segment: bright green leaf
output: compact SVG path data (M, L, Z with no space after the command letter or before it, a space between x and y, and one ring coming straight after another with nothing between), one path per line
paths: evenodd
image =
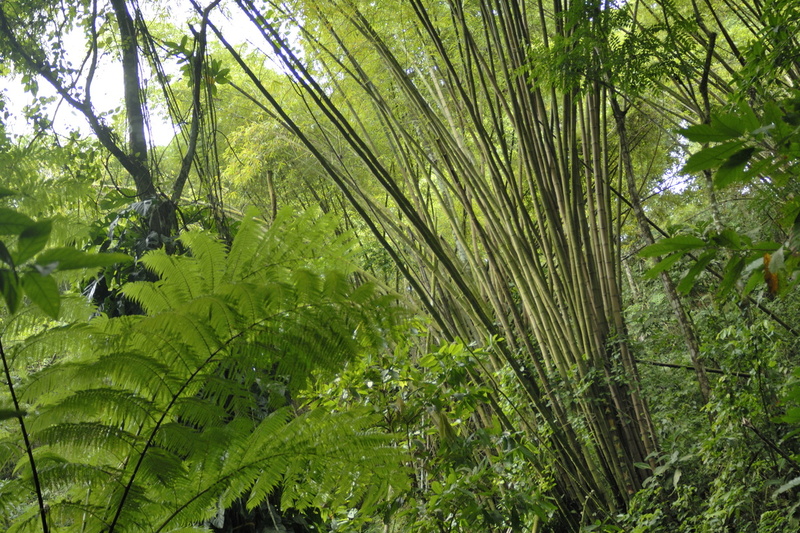
M43 249L49 239L52 227L52 223L48 220L36 222L22 231L19 237L16 256L16 264L21 264L32 257Z
M54 319L58 317L60 306L60 297L56 281L52 276L43 276L38 272L34 270L23 274L21 280L21 284L24 291L31 301L43 310L46 314Z
M703 247L708 244L701 239L691 236L677 236L663 239L641 250L638 255L642 257L655 257L677 251L686 251Z

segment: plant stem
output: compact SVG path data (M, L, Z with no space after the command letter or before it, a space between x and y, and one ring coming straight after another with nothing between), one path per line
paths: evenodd
M39 507L42 524L42 529L43 533L49 533L49 528L47 522L46 509L36 466L28 433L24 422L24 418L14 389L9 367L1 339L0 341L0 354L7 383L20 426L26 450L32 471L32 476Z

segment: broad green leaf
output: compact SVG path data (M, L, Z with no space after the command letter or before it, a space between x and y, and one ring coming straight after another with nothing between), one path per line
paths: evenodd
M683 257L683 253L677 252L670 255L658 263L647 271L644 276L647 279L652 279L662 272L669 269Z
M739 150L728 158L719 168L714 176L714 186L718 188L722 188L731 184L748 180L752 175L745 172L745 168L755 150L755 147L747 147Z
M752 245L752 249L762 252L767 252L772 253L776 251L781 248L781 244L777 242L773 241L760 241Z
M1 186L0 187L0 198L8 197L17 195L17 192L5 187Z
M431 368L436 365L438 361L433 354L429 354L424 356L418 360L418 364L423 368Z
M693 249L701 248L707 245L706 241L693 236L675 236L677 237L666 238L646 247L640 251L638 255L642 257L655 257L677 251L687 251Z
M733 154L740 150L743 145L743 141L732 141L723 144L703 149L689 157L681 172L688 174L717 167L721 165Z
M0 289L9 311L11 314L15 313L19 306L21 299L21 290L19 284L19 279L13 271L5 269L0 269Z
M687 273L677 286L678 291L683 294L687 294L693 287L696 278L716 255L717 251L715 250L709 250L700 256L695 264L691 267Z
M764 283L763 273L760 271L753 271L750 275L746 284L742 292L742 297L745 297L751 293L760 283Z
M741 124L745 131L753 132L757 129L762 127L762 123L758 118L751 106L746 103L741 103L737 108L738 112L736 118Z
M741 236L736 232L730 229L724 229L723 231L713 237L712 240L719 245L731 249L741 249Z
M721 123L712 121L712 124L701 124L688 127L679 131L679 133L691 141L702 143L711 142L722 142L731 140L741 136L742 132L736 130L728 127Z
M48 220L36 222L22 231L19 237L16 255L16 264L21 264L32 257L43 249L49 239L52 227L52 223Z
M36 259L36 263L42 267L46 268L53 263L57 263L57 270L62 271L67 270L87 268L98 268L112 265L118 263L124 263L132 261L131 257L125 254L117 253L106 253L92 254L80 251L73 248L63 247L65 248L55 248L49 249L40 254Z
M24 291L31 301L43 310L46 314L55 319L58 318L60 306L60 297L57 284L55 280L52 276L43 276L36 270L23 273L21 280L21 284Z
M28 227L34 224L34 221L30 218L12 209L6 208L0 208L0 235L18 235Z
M719 285L718 294L721 297L727 294L734 286L740 277L745 265L745 258L741 257L732 257L725 266L723 278Z

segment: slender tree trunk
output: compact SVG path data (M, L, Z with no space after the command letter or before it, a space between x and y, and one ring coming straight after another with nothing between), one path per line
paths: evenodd
M662 271L660 276L666 295L682 333L696 376L699 388L705 402L710 401L711 389L702 359L699 342L694 327L688 314L685 310L679 296L674 282L668 272ZM625 121L625 113L620 107L617 97L614 93L610 101L616 123L620 146L620 155L623 173L625 174L630 202L640 230L640 234L647 245L654 244L655 240L652 234L649 222L642 207L632 163L628 141L627 127ZM660 262L660 257L655 259Z

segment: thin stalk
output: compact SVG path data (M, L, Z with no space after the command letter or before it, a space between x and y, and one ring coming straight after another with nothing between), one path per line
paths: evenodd
M16 417L19 423L26 451L31 468L34 487L36 493L42 525L42 533L49 533L49 527L47 521L47 508L45 505L41 486L29 436L25 423L23 414L14 388L9 366L1 338L0 341L0 358L1 358L9 392L16 412Z

